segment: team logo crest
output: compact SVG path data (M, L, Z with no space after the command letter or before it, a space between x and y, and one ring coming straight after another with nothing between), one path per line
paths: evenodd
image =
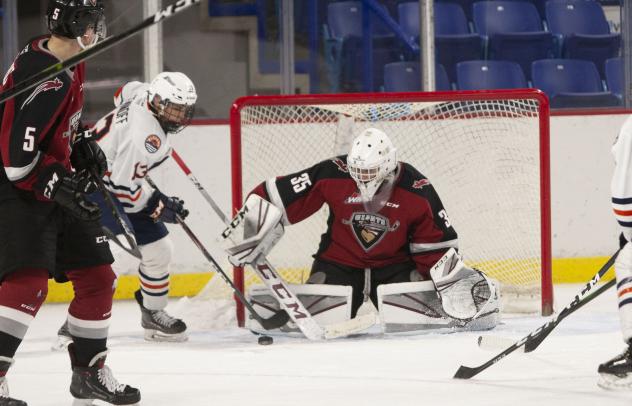
M20 108L22 109L31 102L41 93L51 90L57 91L63 87L63 83L60 79L56 77L55 79L44 82L37 86L33 92L26 99Z
M425 186L430 185L430 181L427 179L422 179L414 181L412 187L417 189L421 189Z
M161 142L160 138L156 135L152 134L147 137L144 144L148 152L153 153L157 152L160 148L161 146Z
M381 241L388 231L393 231L397 229L399 225L398 220L391 228L389 219L378 214L361 212L352 213L351 219L347 220L343 220L343 224L350 225L357 240L364 249L365 251L369 251Z

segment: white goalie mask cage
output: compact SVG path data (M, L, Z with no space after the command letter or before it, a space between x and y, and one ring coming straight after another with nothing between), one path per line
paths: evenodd
M374 128L368 128L353 140L351 149L347 158L347 163L350 175L355 180L364 202L369 202L373 197L386 177L393 173L397 166L397 150L393 145L389 137L381 130Z

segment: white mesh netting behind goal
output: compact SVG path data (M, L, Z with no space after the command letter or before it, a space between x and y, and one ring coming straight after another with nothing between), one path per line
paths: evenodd
M520 91L435 93L266 97L241 98L234 106L231 121L233 156L233 192L235 206L240 206L242 197L264 180L306 168L322 160L347 153L353 137L368 127L378 127L389 135L398 150L398 158L413 165L432 182L449 214L459 238L460 251L469 265L478 267L501 282L504 310L533 312L551 306L548 210L548 103L539 91ZM286 234L268 258L288 282L301 283L306 281L321 235L326 229L328 209L324 208L308 219L286 228ZM247 269L243 275L246 289L259 281L255 273Z

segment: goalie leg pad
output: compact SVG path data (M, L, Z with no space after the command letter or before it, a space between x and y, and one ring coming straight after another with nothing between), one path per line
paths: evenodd
M348 286L313 284L288 284L289 289L296 295L318 324L322 326L340 323L351 319L351 300L352 288ZM270 317L275 312L280 309L278 302L270 293L268 288L263 285L255 285L249 290L247 298L252 304L256 311L264 318ZM247 328L256 333L271 335L279 335L302 336L301 332L291 321L277 330L266 330L254 319L248 317L246 324Z
M452 248L430 269L430 274L440 296L444 311L453 318L468 321L487 313L499 310L498 294L495 284L480 271L465 266L457 252Z
M628 343L632 342L632 243L628 242L624 246L619 253L614 265L616 274L618 295L619 313L624 341Z
M415 282L397 283L380 285L377 290L379 314L382 328L384 333L404 333L409 334L438 333L447 333L459 331L470 331L491 329L499 323L499 312L485 313L473 320L467 321L453 318L445 312L441 299L432 281Z

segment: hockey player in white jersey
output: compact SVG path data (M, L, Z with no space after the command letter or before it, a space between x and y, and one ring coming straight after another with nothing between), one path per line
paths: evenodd
M621 129L612 149L615 160L615 169L611 185L613 210L621 229L620 240L622 247L615 262L615 269L617 281L617 291L619 312L624 342L627 347L622 354L600 365L598 371L600 375L599 386L606 389L615 390L625 389L632 390L632 239L632 117L627 119Z
M152 341L183 341L187 339L185 323L165 312L169 287L169 269L173 248L165 223L176 223L176 214L184 219L188 214L183 201L176 197L167 197L158 190L151 187L145 179L148 172L162 164L170 155L171 149L167 135L177 133L189 124L193 116L197 95L194 85L185 74L177 72L162 72L150 83L130 82L116 92L115 99L116 108L100 120L85 134L96 139L107 158L109 168L103 180L128 225L133 232L143 260L136 259L114 244L110 244L115 261L112 266L117 275L138 271L141 287L134 295L142 310L141 324L145 331L145 339ZM103 215L102 224L117 234L123 233L112 216L101 195L95 194L94 199L102 208ZM63 326L58 333L60 341L65 334ZM123 235L119 235L119 240L124 241Z

